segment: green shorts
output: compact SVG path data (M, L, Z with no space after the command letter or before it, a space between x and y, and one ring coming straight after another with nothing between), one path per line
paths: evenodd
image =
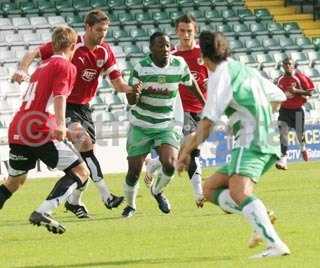
M159 146L163 144L168 144L178 149L179 149L182 136L179 132L173 129L159 129L143 128L131 125L128 132L127 141L127 149L128 157L138 156L147 154L151 152L151 149Z
M226 165L217 170L218 173L226 174L230 176L236 174L243 176L248 177L254 182L258 182L261 175L262 175L274 165L278 158L275 154L267 154L255 151L242 147L238 148L234 148L231 153L231 158L230 162Z

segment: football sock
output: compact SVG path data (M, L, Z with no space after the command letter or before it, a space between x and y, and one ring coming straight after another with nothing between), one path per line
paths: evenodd
M239 206L242 210L243 215L247 219L254 229L261 237L267 244L269 246L283 244L270 220L269 216L268 216L266 207L264 205L261 200L251 196L245 199Z
M201 171L201 166L199 157L200 153L201 152L197 149L191 153L191 161L189 166L188 173L193 189L194 194L196 198L199 197L203 196L202 184Z
M171 176L166 175L163 170L163 168L162 167L159 173L156 177L154 182L151 187L151 189L152 193L156 195L162 192L163 190L168 184L173 177L173 175Z
M137 183L133 186L128 185L126 181L124 184L124 193L125 199L128 205L133 208L136 209L136 197L138 192L139 184L140 183Z
M228 213L240 214L241 213L241 209L239 207L230 196L230 190L227 188L219 188L213 192L212 199L211 201L215 204L219 206L222 210Z
M82 186L83 185L80 179L74 175L67 174L64 176L59 180L58 180L50 193L47 198L39 207L36 211L40 213L45 213L49 214L62 203L64 203L69 195L76 189Z
M89 183L89 180L87 180L81 187L74 190L70 196L68 196L67 200L70 204L77 205L82 205L82 201L81 198L84 191L86 190Z
M1 210L4 204L7 200L8 199L12 196L12 193L7 189L5 185L2 184L0 187L0 208Z
M100 165L98 161L98 160L94 154L93 150L92 150L85 152L81 152L82 157L86 163L90 171L90 176L95 185L99 191L102 199L105 203L110 199L112 198L110 191L106 183L103 178L103 176Z

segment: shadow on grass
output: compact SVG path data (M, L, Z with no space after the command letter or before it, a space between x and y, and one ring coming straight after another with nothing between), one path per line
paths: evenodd
M22 267L26 268L61 268L84 267L93 267L97 266L101 267L108 266L118 266L127 265L140 264L142 265L161 264L194 263L211 262L228 261L233 259L237 256L230 257L232 256L228 256L222 257L218 256L216 257L202 257L186 258L182 259L178 258L169 258L149 259L129 260L102 262L83 263L73 264L51 265L47 265L25 266Z

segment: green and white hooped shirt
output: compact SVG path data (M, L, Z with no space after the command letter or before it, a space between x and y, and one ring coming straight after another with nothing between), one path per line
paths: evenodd
M168 128L183 127L183 110L179 94L179 84L183 84L187 86L192 86L192 76L185 60L181 57L170 55L169 61L167 65L161 68L155 65L149 55L137 63L133 70L129 79L129 85L136 84L139 80L143 82L143 89L137 104L132 107L129 114L129 120L132 125L145 128L162 129Z
M209 72L208 85L208 99L203 111L203 117L217 123L224 113L229 119L229 123L235 140L234 148L241 147L245 147L252 150L264 153L270 153L280 155L280 150L278 130L276 122L272 121L272 108L270 102L275 101L283 102L287 98L282 91L271 82L260 75L258 71L229 58L227 60L219 64L214 72Z

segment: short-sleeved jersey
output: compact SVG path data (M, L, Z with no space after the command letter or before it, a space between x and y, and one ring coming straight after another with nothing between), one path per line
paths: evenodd
M54 97L63 95L67 97L70 93L76 78L76 67L68 60L62 56L58 55L53 55L50 59L43 61L39 67L35 71L32 75L26 93L24 94L21 106L19 110L14 116L9 128L9 144L20 144L32 146L38 146L50 141L52 139L50 133L56 126L56 122L54 114L54 109L53 105Z
M271 82L260 75L258 71L245 65L231 59L228 59L217 66L215 72L209 72L208 87L208 99L203 111L203 117L208 119L213 122L217 122L223 114L227 115L235 141L234 148L239 147L245 147L252 150L264 153L270 153L280 155L279 136L277 130L277 125L272 120L272 108L270 102L283 102L286 98L283 92Z
M277 80L277 86L283 90L283 92L286 92L293 86L299 89L304 89L302 90L310 91L314 90L314 85L310 78L303 74L304 73L298 72L297 71L291 76L285 75L281 75ZM295 95L291 97L290 96L286 98L288 99L282 103L281 107L287 109L297 109L303 106L306 101L306 100L305 96L297 95Z
M200 64L201 62L201 51L199 45L196 45L193 49L185 51L181 51L176 47L173 51L172 49L172 54L183 57L188 65L191 72L198 84L205 98L207 97L207 82L208 74L207 69L204 65ZM199 113L203 110L204 104L193 95L183 84L179 85L179 90L181 98L184 111L188 112Z
M72 62L77 67L77 75L74 87L67 101L68 103L83 104L87 104L95 96L97 89L99 75L104 73L109 76L110 80L116 79L121 76L121 74L117 67L116 59L113 51L109 44L105 43L105 42L98 46L93 50L89 50L84 43L83 36L78 36L78 40ZM40 54L42 59L47 59L53 55L52 43L50 42L40 47Z
M176 123L176 113L175 109L181 105L176 100L179 90L179 84L183 84L187 86L192 86L192 76L188 67L183 58L171 55L168 64L164 67L161 68L155 65L149 56L144 58L136 64L129 79L129 84L131 85L135 84L139 80L143 82L143 89L137 104L132 107L129 114L130 123L139 127L160 129L165 128L175 127ZM180 111L181 115L184 111Z

